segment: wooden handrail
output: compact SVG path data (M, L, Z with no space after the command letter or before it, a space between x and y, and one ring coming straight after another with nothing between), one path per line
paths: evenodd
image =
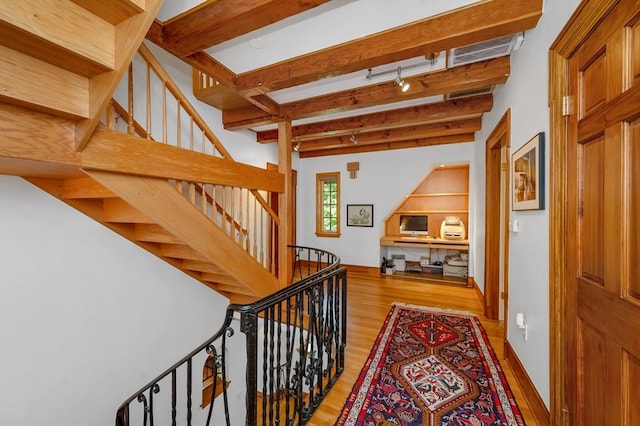
M234 161L232 157L212 131L210 129L194 107L190 103L153 55L143 42L138 51L140 55L147 63L165 85L170 92L176 99L184 110L194 121L197 126L204 132L204 134L214 146L216 150L220 153L222 157Z
M114 112L120 116L126 124L126 132L154 142L163 143L217 157L234 162L232 157L161 65L146 46L141 44L137 57L141 58L145 65L144 73L134 73L135 61L130 65L126 82L127 96L127 109L114 98L107 109L107 124L116 131L115 121L112 117ZM266 269L275 274L276 268L274 262L276 255L272 252L276 246L268 243L274 232L280 225L281 220L258 189L207 183L168 179L178 191L247 252ZM136 99L145 99L145 107L144 126L136 118ZM175 122L168 123L167 114L170 107L175 108L176 116ZM157 87L161 89L161 104L152 101L152 96L158 96ZM169 140L168 133L169 126L176 132L175 140ZM152 136L153 129L161 129L162 136L156 139ZM152 128L152 121L159 116L163 117L160 124ZM186 115L189 123L183 129L183 121ZM207 143L214 149L210 154L207 149ZM137 91L142 85L144 89L144 95ZM182 136L189 139L184 143ZM140 84L140 78L145 80Z
M193 120L196 125L203 131L203 135L208 139L223 158L233 161L235 161L199 114L186 98L175 83L154 56L144 43L140 45L139 54L154 72L158 76L165 86L176 99L185 111ZM272 219L279 225L280 221L277 215L258 191L250 188L250 190L259 202L262 207L267 211ZM134 120L136 132L140 137L150 138L150 133ZM133 91L132 86L129 92L130 111L133 111L133 99L131 98ZM130 85L133 86L133 82L130 78ZM121 115L125 112L120 108ZM128 75L132 75L131 69ZM167 124L163 122L163 127ZM125 114L129 116L132 114Z

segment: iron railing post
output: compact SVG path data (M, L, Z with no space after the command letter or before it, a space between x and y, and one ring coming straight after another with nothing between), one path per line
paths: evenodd
M257 317L256 312L242 312L241 317L241 331L246 335L246 353L247 357L246 364L246 426L257 425L257 352L258 348L257 341Z

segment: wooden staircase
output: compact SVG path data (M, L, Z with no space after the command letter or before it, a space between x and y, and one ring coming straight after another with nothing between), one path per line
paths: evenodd
M267 285L273 282L273 277L253 259L247 257L240 248L205 217L182 198L166 180L140 177L100 171L87 171L88 177L64 179L27 178L28 181L99 222L230 299L232 303L250 303L263 296L262 291L276 291L277 287ZM136 194L144 197L144 201L136 200ZM149 186L154 186L154 191L148 192ZM241 258L243 262L236 262L233 258ZM153 193L151 197L145 194Z
M132 134L117 133L99 124L161 4L162 0L114 0L104 4L91 0L64 0L54 1L22 0L0 2L0 173L20 176L229 298L234 303L249 303L271 293L281 287L271 265L248 253L269 242L251 243L246 241L249 232L231 214L222 227L206 213L206 205L199 210L178 187L178 182L189 182L189 192L201 181L205 185L223 185L246 188L245 193L260 191L284 191L284 180L280 174L236 163L230 158L208 158L203 154L148 141ZM212 209L222 209L214 202ZM208 194L202 189L202 200ZM225 206L222 216L228 214Z
M24 0L20 1L4 1L0 3L0 68L0 101L74 120L75 128L74 146L80 151L87 143L105 108L162 4L162 0L115 0L105 3L88 0L71 0L49 1Z

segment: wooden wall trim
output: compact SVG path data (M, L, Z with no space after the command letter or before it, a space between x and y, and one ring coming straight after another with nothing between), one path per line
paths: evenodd
M373 267L357 265L342 264L341 266L347 267L347 273L354 273L367 275L374 276L380 276L380 267Z
M550 414L545 404L515 352L507 340L504 347L504 352L505 358L511 369L528 403L532 413L537 423L542 426L546 426L550 425Z
M469 281L475 292L478 299L482 306L486 305L485 304L485 300L483 292L481 291L477 282L473 277L469 277Z
M499 319L500 303L505 303L504 318L508 318L507 307L508 303L509 265L509 233L507 229L500 229L505 225L501 220L500 214L504 215L504 220L508 222L510 215L510 204L508 199L510 170L508 160L504 165L506 172L506 194L501 190L502 170L503 166L501 148L506 147L508 157L510 145L511 121L511 110L507 109L488 137L485 144L485 223L484 296L485 317L492 319ZM504 281L505 300L500 298L500 278L501 274ZM504 245L501 252L501 236L504 232ZM499 261L502 254L503 260L502 269ZM503 211L499 210L504 197Z

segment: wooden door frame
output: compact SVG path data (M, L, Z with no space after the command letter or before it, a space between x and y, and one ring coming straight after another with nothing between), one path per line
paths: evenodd
M507 300L508 274L509 235L506 229L503 251L504 263L501 271L499 261L497 265L488 261L488 253L500 252L500 234L489 237L489 232L503 225L497 217L498 227L490 226L489 221L485 214L485 250L484 273L484 299L485 317L492 319L498 319L500 299L499 283L495 278L503 274L505 293L504 298L505 308L504 317L508 318L506 306ZM485 177L486 181L485 202L485 213L492 190L500 192L500 185L496 188L490 183L488 169L497 168L501 174L502 166L501 160L496 164L491 160L490 151L505 147L510 148L511 110L508 108L487 139L485 156L486 160L486 166ZM499 197L504 198L504 217L509 218L509 183L507 178L506 186L504 192L499 194ZM509 176L509 164L507 160L507 176ZM505 340L507 331L505 326ZM496 241L498 246L494 247Z
M567 206L569 198L567 168L568 160L566 151L568 144L568 111L574 108L569 101L564 101L569 91L568 70L569 60L600 20L604 16L615 6L618 0L583 0L551 46L549 53L549 92L550 126L549 148L550 162L549 184L550 192L549 242L550 354L550 423L556 425L568 425L569 417L567 394L568 383L567 378L569 349L567 345L568 328L575 325L568 317L571 312L575 312L576 307L569 296L569 282L566 268L568 243L567 232L568 210Z

